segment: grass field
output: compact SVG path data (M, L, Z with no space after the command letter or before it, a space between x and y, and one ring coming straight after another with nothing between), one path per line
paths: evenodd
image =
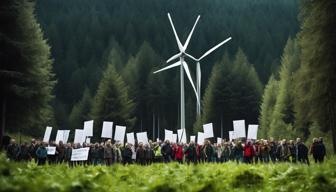
M75 192L88 191L163 191L290 191L325 191L327 192L336 191L336 157L330 159L325 163L321 165L312 164L312 166L287 164L250 165L230 163L220 164L180 165L175 163L167 164L155 164L148 166L128 165L130 166L115 165L111 167L101 166L96 167L92 166L70 168L65 165L43 166L38 167L33 163L10 163L1 155L0 169L1 173L0 178L0 191L46 191L50 192L57 191L71 191Z

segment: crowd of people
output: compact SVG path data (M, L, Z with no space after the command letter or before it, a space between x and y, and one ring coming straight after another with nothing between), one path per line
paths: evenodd
M68 163L69 166L84 165L111 165L115 163L119 163L128 164L137 163L141 165L148 165L154 163L161 162L168 163L174 161L181 163L202 163L206 162L217 163L222 163L230 161L234 161L238 163L271 163L281 162L304 163L309 165L309 154L311 154L315 162L319 163L323 162L326 155L326 149L322 138L314 138L312 143L308 148L299 137L295 140L284 140L277 141L273 139L267 140L262 139L253 141L249 140L245 141L240 140L228 141L223 140L223 143L216 143L212 144L209 140L205 140L203 145L199 145L193 142L185 144L177 143L172 143L167 140L163 142L159 141L155 142L150 141L146 144L141 143L133 145L128 143L124 146L119 143L115 143L110 140L100 143L88 144L84 143L83 145L70 143L64 144L60 141L58 145L54 142L47 143L38 141L33 138L30 144L24 143L19 146L13 138L6 148L8 158L13 161L24 161L22 162L34 161L40 165ZM77 148L88 147L90 148L87 161L71 161L72 150ZM48 155L47 150L48 145L56 147L55 155Z

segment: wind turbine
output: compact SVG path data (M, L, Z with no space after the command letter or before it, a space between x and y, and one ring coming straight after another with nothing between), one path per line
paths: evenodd
M174 67L180 66L180 92L181 96L180 100L181 104L180 115L181 116L180 121L180 128L184 130L185 128L185 105L184 78L184 72L185 72L189 80L194 91L196 96L197 102L199 102L199 98L191 76L189 68L187 64L184 60L185 55L186 55L185 51L187 48L189 43L195 27L200 17L200 15L198 15L198 16L191 31L188 36L186 41L184 45L182 45L180 40L176 32L173 22L169 13L168 12L168 17L176 39L178 48L180 52L169 59L167 60L167 64L168 63L173 60L179 58L179 61L170 65L159 70L153 73L157 73Z
M206 52L200 57L197 59L190 55L186 53L185 52L186 56L187 56L195 61L196 61L196 81L197 97L200 98L201 98L201 77L200 60L201 60L208 55L227 42L233 38L230 37L225 40L221 42L215 46L210 49ZM198 99L197 106L197 115L200 115L201 111L201 107L200 102Z

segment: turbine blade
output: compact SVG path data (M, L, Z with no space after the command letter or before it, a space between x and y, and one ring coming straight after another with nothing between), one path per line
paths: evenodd
M196 20L190 33L189 34L189 35L183 47L183 51L185 51L187 48L189 43L194 30L197 24L200 17L200 16L199 14Z
M230 37L228 38L215 46L209 50L198 59L199 60L203 59L205 57L218 48L233 38Z
M177 58L182 54L180 53L179 53L175 55L170 58L166 61L168 63L173 60Z
M168 12L168 17L172 28L177 42L178 47L181 52L183 51L183 47L177 34L172 20L170 15Z
M161 69L154 72L153 71L154 74L168 69L182 65L181 64L181 62L179 61L175 63Z
M198 61L196 58L187 53L185 53L185 55L195 61Z
M193 81L191 77L190 71L186 62L183 62L183 67L191 84L191 86L192 86L196 96L197 102L199 102L199 100L197 92Z

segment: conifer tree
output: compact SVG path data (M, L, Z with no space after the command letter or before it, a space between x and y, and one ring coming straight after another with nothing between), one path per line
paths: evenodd
M93 99L91 95L90 91L86 86L86 90L85 88L82 99L77 103L73 107L69 116L69 124L71 129L77 129L82 127L84 121L89 119L90 118L89 115L92 105L92 101Z
M55 84L54 76L52 72L52 60L50 54L50 48L45 39L39 24L37 23L34 12L34 2L26 0L6 0L1 2L0 6L1 12L1 24L0 33L1 51L0 49L1 61L0 74L1 94L0 98L1 104L1 125L0 138L2 138L6 126L9 129L5 130L11 132L18 131L28 133L34 135L40 134L46 125L53 125L53 112L49 102L53 99L52 91Z
M296 112L299 126L311 126L309 125L317 124L323 132L331 131L334 152L336 153L336 74L336 61L335 57L336 53L336 27L336 5L334 1L326 0L312 1L304 0L301 12L301 27L302 31L299 34L299 43L302 48L301 61L301 66L297 75L298 77L295 82L295 86L297 93Z
M135 119L133 115L134 103L129 97L127 87L122 78L116 71L114 67L113 63L108 63L107 67L99 84L99 86L92 105L91 117L95 120L95 124L94 135L99 135L100 133L103 121L111 121L118 125L122 125L127 127L127 131L132 131Z
M258 133L261 138L267 138L270 136L269 133L271 126L272 116L278 93L279 85L278 81L275 79L273 75L272 75L269 80L264 90L264 94L263 95L260 109L259 124L259 129Z
M219 136L222 131L224 137L228 137L228 131L232 129L232 120L243 119L250 123L257 123L258 110L262 89L262 85L252 65L248 61L245 55L241 49L239 49L232 63L226 53L222 60L222 61L215 65L212 71L208 86L206 89L203 101L203 111L202 122L206 123L210 122L214 123L215 134ZM199 127L194 128L197 130L202 129ZM219 130L222 125L224 130ZM199 125L199 122L195 124Z
M297 43L297 40L289 38L285 47L283 55L281 61L281 65L279 75L280 78L279 83L279 88L277 94L276 102L274 108L273 113L269 114L271 116L271 120L269 136L279 138L286 138L295 135L294 127L293 127L295 119L294 118L294 105L293 101L294 97L293 95L294 91L292 83L294 75L300 64L300 49Z

